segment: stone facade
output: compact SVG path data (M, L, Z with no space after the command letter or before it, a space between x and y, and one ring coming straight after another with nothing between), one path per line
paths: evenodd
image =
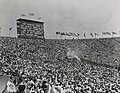
M17 32L18 38L37 38L44 39L44 22L34 21L35 20L22 19L18 19L17 22Z

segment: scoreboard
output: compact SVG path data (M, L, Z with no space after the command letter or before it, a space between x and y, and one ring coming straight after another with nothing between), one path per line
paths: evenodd
M37 21L33 20L25 19L18 19L17 22L17 32L18 38L37 38L44 39L44 22Z

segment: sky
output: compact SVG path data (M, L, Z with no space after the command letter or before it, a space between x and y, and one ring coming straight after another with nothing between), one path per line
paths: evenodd
M58 38L60 37L56 34L56 32L73 32L78 33L80 34L80 38L84 38L84 33L86 34L86 38L92 38L90 35L90 33L97 33L100 35L97 37L111 37L111 34L110 36L102 35L102 32L115 32L118 34L113 36L118 36L119 38L120 34L120 0L0 0L0 33L1 31L0 35L3 36L8 36L15 37L17 36L16 21L18 18L22 18L21 15L22 14L23 14L27 15L23 18L30 18L28 19L38 20L38 17L41 17L41 20L38 21L44 21L45 28L45 38L51 38L49 39ZM34 13L34 16L29 16L29 13ZM9 29L11 26L13 30L9 31ZM69 38L67 37L62 37L65 38Z

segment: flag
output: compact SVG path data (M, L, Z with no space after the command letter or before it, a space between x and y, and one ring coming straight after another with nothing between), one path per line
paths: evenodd
M73 36L73 33L71 32L68 33L72 36Z
M65 35L65 33L61 33L61 35Z
M70 34L66 32L65 34L66 36L70 36Z
M99 34L95 33L95 36L99 36Z
M1 30L1 26L0 29ZM1 31L0 32L1 34Z
M77 37L77 34L73 33L73 35Z
M77 36L80 36L79 32L78 34L77 32Z
M41 20L41 17L38 17L38 20Z
M101 34L106 35L111 35L111 33L109 32L104 32Z
M112 32L112 34L118 34L116 32Z
M93 37L94 37L92 33L89 34Z
M56 34L60 34L60 32L56 32Z
M109 35L111 35L111 33L109 32L105 32Z
M10 27L9 30L10 32L12 29L12 27Z
M29 13L30 16L34 16L34 13Z
M106 32L101 33L104 35L106 35Z
M85 32L84 34L85 39L86 37Z
M75 34L75 33L73 34L77 37L79 37L80 34L79 33Z
M22 17L23 15L23 17L27 15L23 14L21 14Z

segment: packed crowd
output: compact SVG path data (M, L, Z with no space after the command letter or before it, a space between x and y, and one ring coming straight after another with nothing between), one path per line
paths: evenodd
M96 62L105 62L107 61L107 64L112 65L115 63L110 61L112 60L112 59L115 55L114 50L117 51L117 46L113 46L118 41L114 42L111 42L111 44L108 48L107 46L110 42L110 40L102 42L102 40L95 40L97 39L91 40L44 40L46 41L40 40L25 39L11 38L0 38L1 45L0 48L0 61L2 65L1 69L0 70L0 75L3 76L7 75L10 76L14 83L17 89L17 93L70 93L120 93L120 84L119 73L116 69L112 68L108 68L99 66L95 66L81 62L75 58L68 58L67 53L69 48L72 50L74 50L74 54L81 58L84 58L92 60ZM106 58L107 60L104 59L103 56L107 55L106 53L108 53L108 57ZM24 85L23 91L20 87L21 85ZM113 54L110 54L110 49ZM110 48L112 45L113 47L114 48ZM118 54L118 52L115 53Z

